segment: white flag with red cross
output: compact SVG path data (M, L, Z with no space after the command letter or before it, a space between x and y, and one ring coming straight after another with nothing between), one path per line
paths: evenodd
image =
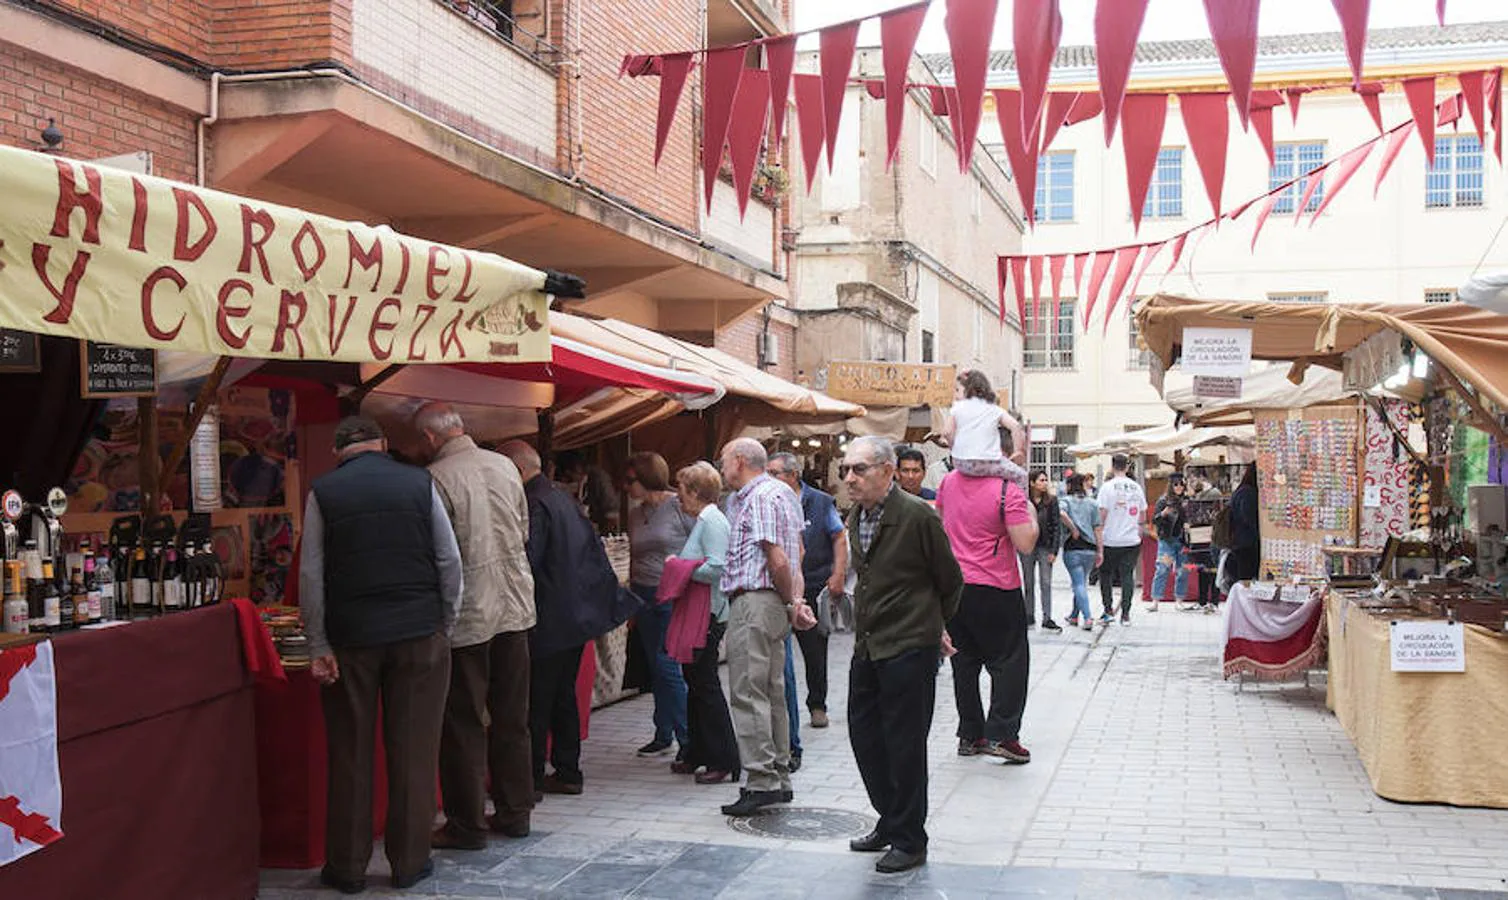
M62 792L57 751L57 705L53 647L49 641L34 645L0 650L0 866L11 863L62 838L61 824Z

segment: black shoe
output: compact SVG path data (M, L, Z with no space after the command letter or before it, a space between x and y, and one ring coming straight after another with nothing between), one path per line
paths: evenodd
M332 888L343 894L352 895L364 892L366 888L366 884L364 878L344 879L334 874L328 867L321 870L320 883L324 886Z
M964 738L960 738L958 744L957 755L963 757L979 756L988 742L982 738L972 740Z
M795 773L800 770L802 763L802 754L798 752L791 752L788 769L789 773Z
M524 818L512 821L505 821L495 814L488 818L490 830L510 838L523 838L530 836L531 826L530 819L527 815Z
M432 859L426 861L419 871L410 876L402 877L395 874L392 878L392 886L396 889L407 889L430 877L434 874L434 864Z
M794 798L794 792L790 789L786 789L779 792L780 796L780 802L787 803L792 802Z
M908 871L919 867L925 864L927 860L926 849L913 853L893 847L875 864L876 871L881 873L890 874Z
M1032 627L1036 625L1036 621L1035 617L1030 617L1027 621L1028 627Z
M863 853L878 852L889 849L891 843L889 839L882 837L877 829L864 836L850 841L849 845L850 851Z
M1052 632L1061 632L1062 628L1052 619L1045 619L1042 626L1046 630Z
M584 790L583 783L563 781L555 773L546 776L538 788L544 793L568 795L581 795Z
M672 743L669 739L663 741L656 739L643 746L637 750L637 755L641 757L653 757L662 755L670 750Z
M473 851L485 849L487 845L485 834L467 835L461 835L447 827L442 827L432 832L431 845L432 849L443 850L460 850Z
M740 793L739 800L732 804L722 806L721 811L724 815L735 817L745 817L753 815L762 808L782 802L790 802L787 794L780 791L755 791L744 789Z

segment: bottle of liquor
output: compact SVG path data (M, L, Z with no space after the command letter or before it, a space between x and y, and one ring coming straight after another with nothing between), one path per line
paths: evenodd
M184 601L185 608L192 609L202 606L204 602L203 591L202 566L195 546L190 542L184 546L184 554L180 560L180 569L183 581Z
M100 620L112 620L117 617L116 600L116 587L112 562L113 554L107 553L95 562L93 588L91 594L91 615L94 611L93 607L97 597L99 607Z
M130 569L130 584L129 597L130 611L133 617L150 615L154 608L148 558L145 548L138 546L134 552Z
M184 608L184 586L177 550L169 544L165 551L161 575L161 592L165 611L176 611Z
M207 540L202 547L201 554L204 560L204 598L202 602L207 605L219 602L222 585L219 577L221 570L212 543Z
M48 559L42 562L41 598L43 617L43 630L50 633L60 631L62 626L61 613L61 598L54 575L54 569L52 560Z
M84 557L81 557L70 575L70 580L73 597L73 606L72 627L77 628L87 624L91 621L91 604L87 579L84 566Z
M99 588L97 562L90 544L86 542L83 546L83 577L88 605L86 621L96 623L103 620L103 598Z
M25 583L22 575L23 569L20 561L5 561L3 628L6 633L28 633L30 624L30 612L25 590Z

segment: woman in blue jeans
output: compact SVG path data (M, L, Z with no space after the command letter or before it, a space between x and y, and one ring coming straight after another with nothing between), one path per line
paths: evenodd
M1087 585L1089 573L1100 562L1097 549L1097 533L1101 528L1100 511L1095 501L1087 496L1084 475L1074 474L1067 479L1067 496L1062 503L1062 522L1069 532L1064 544L1063 557L1072 582L1074 609L1066 621L1069 627L1081 626L1085 631L1092 631L1094 619L1091 609Z
M637 504L629 513L627 521L631 551L630 572L631 590L646 604L635 620L635 628L650 666L654 708L654 738L637 751L643 757L659 756L669 752L674 742L683 754L688 746L687 690L680 664L666 652L664 646L672 605L658 603L657 593L666 558L682 550L696 521L685 513L676 494L670 489L668 464L659 454L643 452L631 456L625 478L627 494Z

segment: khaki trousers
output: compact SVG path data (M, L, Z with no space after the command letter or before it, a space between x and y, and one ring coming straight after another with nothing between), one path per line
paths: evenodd
M430 857L431 828L436 807L435 770L438 761L441 725L450 669L450 650L444 634L372 647L335 649L340 679L321 690L327 738L328 778L326 837L326 870L347 881L364 877L373 847L372 794L376 728L380 697L388 786L385 846L393 875L404 878L415 875Z
M754 791L790 790L790 773L789 725L784 686L785 649L784 642L790 631L789 609L774 591L755 591L741 594L732 601L726 641L730 686L730 707L741 763L748 776L747 789Z

